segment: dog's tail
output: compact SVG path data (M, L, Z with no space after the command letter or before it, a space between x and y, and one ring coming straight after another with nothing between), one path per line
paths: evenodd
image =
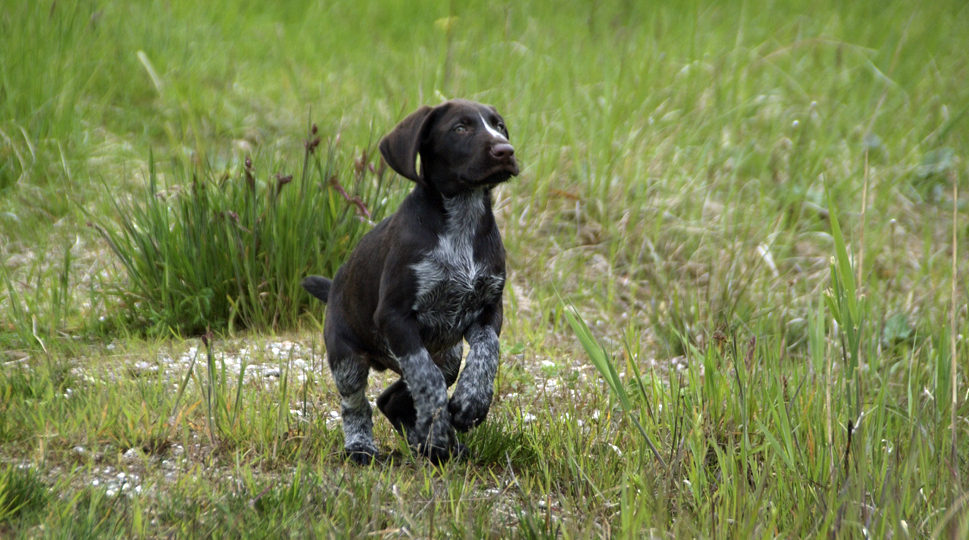
M308 292L323 302L327 302L332 283L330 279L320 276L311 275L304 278L301 282L302 287Z

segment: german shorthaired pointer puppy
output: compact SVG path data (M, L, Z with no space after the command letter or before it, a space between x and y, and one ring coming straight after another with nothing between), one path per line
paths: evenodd
M390 369L402 376L378 397L377 406L414 449L437 463L464 454L467 449L456 440L455 431L465 431L482 423L490 407L499 356L498 338L502 324L502 295L505 279L505 252L492 210L491 189L520 172L504 121L493 107L463 100L451 100L435 107L424 106L405 118L380 143L379 148L388 166L416 184L396 213L381 222L363 238L332 280L312 275L301 282L306 290L327 304L324 333L329 365L341 398L346 455L357 463L369 464L377 454L372 432L372 411L365 394L369 369ZM459 378L464 341L468 341L469 351ZM446 389L458 381L450 400Z

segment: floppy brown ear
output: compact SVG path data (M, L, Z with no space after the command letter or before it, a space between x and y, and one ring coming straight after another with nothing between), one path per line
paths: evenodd
M405 118L386 136L379 142L379 149L387 164L395 171L401 175L420 184L424 183L423 179L416 169L416 162L426 125L433 108L427 106L423 106Z

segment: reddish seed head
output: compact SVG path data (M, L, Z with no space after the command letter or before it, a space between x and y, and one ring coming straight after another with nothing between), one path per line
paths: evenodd
M305 147L307 152L313 153L318 145L322 142L320 137L315 137L305 142Z
M276 176L277 184L277 188L281 188L284 185L292 181L293 175L282 175L281 173L277 173Z

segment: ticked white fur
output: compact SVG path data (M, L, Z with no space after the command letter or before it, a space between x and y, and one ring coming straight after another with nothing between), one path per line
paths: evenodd
M444 280L454 280L461 284L472 284L480 269L473 257L472 239L485 209L483 199L479 196L468 195L446 200L445 204L447 221L445 231L439 238L437 246L422 260L412 267L417 277L418 288L415 309L419 307L420 302L437 286Z
M445 201L446 215L446 227L435 248L426 254L421 261L411 266L416 278L417 292L413 308L424 323L446 333L465 327L480 314L481 306L467 305L482 293L495 292L499 295L503 284L504 276L484 276L486 270L474 258L472 241L486 210L485 203L486 192L476 191ZM438 336L442 338L461 339L461 334L454 336Z

